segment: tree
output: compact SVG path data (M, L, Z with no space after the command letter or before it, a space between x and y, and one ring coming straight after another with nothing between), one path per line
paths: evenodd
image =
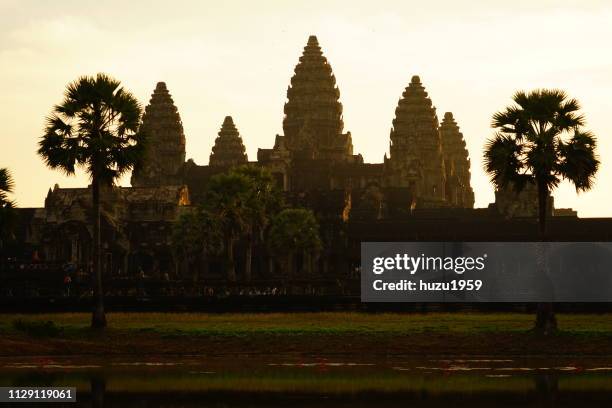
M236 282L236 275L234 253L234 247L237 240L243 236L250 226L249 221L249 207L250 193L252 188L250 179L244 175L235 173L224 173L213 176L209 181L204 198L205 208L217 217L224 239L224 243L226 263L227 277L230 282Z
M287 271L290 277L293 275L293 261L295 254L301 252L306 256L321 249L321 241L319 231L319 225L314 214L311 210L295 208L282 210L277 216L273 218L270 228L268 238L271 250L278 255L285 255L287 262Z
M7 168L0 168L0 250L4 249L4 244L12 237L12 226L14 219L14 210L13 212L14 202L10 198L10 194L13 194L14 183L11 174Z
M95 304L92 316L92 328L102 328L107 325L104 310L100 247L100 188L112 186L117 179L138 165L143 158L145 135L138 132L142 109L137 99L116 80L105 74L99 72L95 77L83 76L67 86L63 102L55 106L47 120L45 132L39 143L38 153L50 168L59 169L68 175L73 175L77 166L82 167L90 177L92 194L93 254L92 261L95 280L94 290Z
M231 173L246 176L249 180L249 190L246 195L246 213L247 227L245 236L246 240L245 263L245 280L250 283L252 272L252 258L253 246L257 243L263 242L264 237L264 233L268 227L272 216L280 210L282 203L282 195L276 184L272 175L268 170L258 166L245 165L233 169Z
M496 189L512 188L519 193L527 184L535 185L538 195L538 229L540 242L546 240L547 203L549 194L564 180L571 182L578 192L591 190L599 164L596 152L596 138L591 132L581 130L585 122L584 117L578 113L581 104L575 99L569 98L563 90L538 89L527 93L519 90L513 97L515 104L493 115L492 126L498 132L486 142L484 154L484 167ZM552 303L540 303L538 307L535 329L540 332L547 333L555 330L557 326Z
M177 255L186 260L188 265L194 265L198 260L201 264L207 256L219 253L222 248L222 232L220 228L220 220L213 214L201 206L191 211L181 214L174 226L172 236L172 245ZM198 276L197 272L194 272L193 279L197 280Z

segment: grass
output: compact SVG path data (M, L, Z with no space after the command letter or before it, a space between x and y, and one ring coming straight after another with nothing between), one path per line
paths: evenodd
M58 327L53 321L25 320L20 318L13 321L12 326L15 330L25 333L34 337L55 337L61 334L62 328Z
M131 354L153 355L160 354L200 354L215 355L251 354L360 355L376 353L380 355L460 354L471 355L601 355L612 356L612 314L558 314L560 330L556 335L544 337L532 333L533 315L517 313L382 313L326 312L319 313L219 314L193 313L109 313L107 317L109 328L101 332L89 328L90 313L24 314L0 314L0 356L20 355Z
M461 334L484 333L523 332L530 330L534 317L528 314L508 313L445 313L411 314L386 313L374 314L343 312L325 312L321 313L219 314L193 313L111 313L107 315L108 325L111 330L146 332L165 334L177 333L199 335L215 335L238 336L252 334L359 334L363 335L374 334L453 333ZM90 323L90 314L86 313L29 314L0 315L0 331L10 331L15 321L36 325L52 323L69 331L80 331L88 328ZM568 314L558 316L559 326L562 332L580 334L612 334L612 314L586 315Z

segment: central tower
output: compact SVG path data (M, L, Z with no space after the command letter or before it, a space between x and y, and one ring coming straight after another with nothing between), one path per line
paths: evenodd
M287 147L295 158L324 159L339 161L345 161L352 157L353 147L350 133L343 134L342 105L339 100L340 94L330 65L321 50L317 39L314 35L309 37L308 42L296 67L287 92L287 101L284 107L283 129L286 140Z

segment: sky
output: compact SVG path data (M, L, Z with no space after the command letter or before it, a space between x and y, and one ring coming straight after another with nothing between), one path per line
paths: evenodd
M22 207L42 206L48 189L56 183L63 187L86 186L89 178L82 171L72 178L47 168L36 153L45 118L61 99L66 85L80 76L106 72L115 77L146 106L157 81L165 81L179 110L187 139L187 157L205 165L224 117L231 114L243 138L250 161L256 159L257 148L272 148L275 134L282 134L283 107L290 78L310 34L315 34L335 74L344 110L345 131L351 131L355 153L361 153L366 162L381 162L389 147L389 134L397 102L413 74L419 75L442 119L444 112L452 111L465 137L472 164L472 183L476 197L476 207L484 207L494 200L493 189L482 168L482 150L486 139L492 135L491 115L509 105L514 91L538 88L561 88L581 102L588 129L598 136L601 165L593 191L578 195L567 182L554 192L556 208L575 208L581 217L612 216L612 100L612 1L489 1L272 1L68 1L0 0L0 167L9 167L15 179L15 201ZM120 181L129 186L129 176Z

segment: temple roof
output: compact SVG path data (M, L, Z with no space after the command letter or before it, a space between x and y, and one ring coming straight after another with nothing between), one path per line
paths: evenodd
M285 117L283 123L283 129L290 150L311 150L316 152L323 149L338 148L345 149L345 139L341 137L343 128L342 113L342 106L339 100L339 91L330 65L322 52L316 36L310 36L297 65L289 87L287 91L287 102L284 108Z
M414 75L409 84L405 89L399 101L395 112L395 116L391 133L391 158L394 158L394 152L402 151L402 155L408 152L415 157L419 157L422 151L426 150L431 151L440 150L441 141L438 129L438 119L436 114L436 110L422 84L419 76Z
M396 109L390 136L391 141L389 162L395 174L393 182L399 186L406 186L417 181L417 188L422 199L438 201L444 200L445 185L445 172L441 141L436 110L422 84L419 76L414 75L404 91Z
M235 125L231 116L226 116L216 139L210 156L209 163L212 166L233 166L241 164L246 164L248 161L243 142L241 137Z
M185 158L185 148L186 142L182 122L177 108L164 82L158 82L144 113L140 130L146 137L147 143L146 157L141 168L137 168L132 177L132 186L151 186L167 184L171 182L173 178L182 168Z
M442 140L443 148L446 152L454 154L459 154L467 159L468 155L464 138L451 112L446 112L440 126L440 131Z

